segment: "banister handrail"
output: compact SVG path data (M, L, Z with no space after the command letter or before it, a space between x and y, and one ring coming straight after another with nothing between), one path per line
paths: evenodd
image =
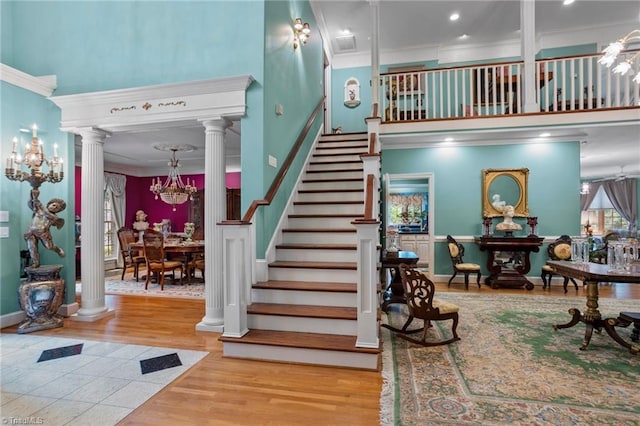
M260 200L254 200L249 207L242 220L242 222L250 222L252 219L258 207L264 205L270 205L285 177L294 160L305 140L311 127L323 105L326 97L324 95L313 111L297 138L292 148L266 194L264 199Z
M376 135L375 133L371 133L370 136L368 152L369 154L373 154L375 153L376 139Z
M364 219L367 220L374 219L373 209L374 187L374 175L372 174L367 175L366 186L365 198Z

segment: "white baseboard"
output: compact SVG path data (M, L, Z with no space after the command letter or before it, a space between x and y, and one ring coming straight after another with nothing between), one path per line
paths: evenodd
M15 325L21 323L25 318L26 320L26 315L24 311L17 311L0 316L0 328L3 328Z

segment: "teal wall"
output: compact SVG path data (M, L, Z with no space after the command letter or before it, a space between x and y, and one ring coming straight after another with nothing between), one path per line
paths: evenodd
M65 226L60 230L51 227L51 232L54 242L65 251L66 255L63 259L55 253L46 249L40 243L39 250L42 264L60 264L64 266L61 273L66 285L66 304L74 301L75 285L74 199L73 195L74 179L73 162L67 160L73 157L73 140L65 133L61 133L58 129L60 118L59 110L46 98L4 82L0 82L0 139L2 143L2 160L5 161L11 151L11 142L14 136L19 138L19 145L23 146L31 141L31 133L21 133L18 129L30 127L35 122L39 128L39 136L44 141L45 155L49 157L53 154L53 144L58 143L58 153L65 160L64 179L57 184L45 183L41 186L39 199L45 204L52 198L62 198L66 203L66 209L57 215L65 220ZM0 239L0 314L18 311L19 307L17 295L17 290L20 283L20 262L19 251L27 249L23 236L30 224L32 212L27 205L30 195L31 185L26 182L13 182L2 176L0 180L0 210L9 212L9 222L0 225L9 228L9 238Z
M382 151L382 172L392 174L433 173L435 185L434 201L430 208L435 209L435 236L475 236L481 234L482 209L482 170L491 168L502 169L529 168L528 199L530 215L538 217L539 224L535 232L541 236L576 235L580 234L579 159L579 141L558 143L507 145L401 149L394 150L386 149ZM451 265L445 243L436 243L435 248L435 274L451 274ZM486 261L486 253L480 253L475 244L465 243L466 251L465 260L484 265ZM532 273L540 268L546 259L545 251L541 249L539 254L533 254ZM529 230L523 217L513 219L523 225L523 232Z
M358 132L366 131L366 126L365 119L371 115L372 92L370 84L371 76L371 67L358 67L333 70L331 78L331 124L332 128L342 127L343 133ZM344 105L344 88L346 81L352 78L358 79L360 86L360 96L361 104L355 108L351 108Z
M245 212L252 200L263 198L278 170L267 166L268 154L276 157L280 166L311 112L324 93L323 84L322 42L308 2L292 0L282 1L243 0L239 1L184 1L162 2L125 1L58 2L40 1L0 1L0 62L34 76L56 75L58 84L53 96L250 74L256 79L247 92L247 112L242 121L242 208ZM16 311L19 270L18 249L25 246L22 236L31 213L27 206L28 187L5 180L1 182L3 210L10 211L10 239L0 240L2 300L0 314ZM10 150L12 133L26 124L36 122L61 144L72 144L72 137L58 132L60 113L55 104L40 96L3 83L2 88L2 157ZM292 167L291 174L270 209L261 208L256 220L258 228L257 256L262 256L293 185L301 166L300 161ZM50 188L44 185L41 198L51 199L50 190L55 189L55 195L68 201L64 216L67 223L73 223L74 170L68 170L64 181ZM74 280L74 235L72 226L65 226L54 238L71 255L65 259L65 276L71 287ZM294 51L292 22L298 16L311 25L312 34L308 44ZM73 166L73 149L60 151L67 159L67 167ZM275 116L275 103L284 105L284 116ZM67 302L73 301L75 291L67 291ZM315 135L321 126L316 122L310 134ZM43 261L51 264L51 259L45 254ZM310 139L305 143L308 152Z
M324 95L322 43L312 11L307 2L285 1L268 1L265 8L264 104L264 123L263 146L258 148L261 162L249 171L258 173L255 182L260 185L262 192L249 200L243 195L243 202L263 198L280 169L310 115ZM320 126L323 117L321 112L317 121L298 156L281 185L276 197L268 207L259 207L256 217L257 229L257 257L262 258L303 165L303 161ZM297 16L304 22L308 22L313 32L306 44L294 49L292 23ZM278 166L275 168L268 165L268 159L270 155L276 158ZM283 115L276 115L276 105L282 105ZM247 175L243 164L243 183ZM248 146L247 150L256 149Z

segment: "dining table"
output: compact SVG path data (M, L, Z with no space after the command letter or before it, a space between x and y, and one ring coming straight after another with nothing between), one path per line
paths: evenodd
M616 327L627 327L630 322L619 316L615 318L603 318L598 308L599 288L599 283L603 282L610 283L633 283L640 284L640 263L634 262L625 269L616 269L609 265L590 262L568 261L546 261L548 265L558 274L576 279L582 280L586 286L586 307L583 313L577 308L570 308L568 312L573 316L568 323L553 325L554 330L569 328L581 322L586 326L585 335L580 350L586 350L589 345L594 329L600 332L603 328L612 339L622 346L626 348L633 354L640 354L640 346L624 339L617 333Z
M180 255L185 257L185 265L189 265L192 261L195 255L203 255L205 250L205 244L203 240L195 240L197 241L167 242L166 241L163 247L165 252L170 255ZM132 250L144 251L144 244L141 242L129 243L129 248ZM194 274L190 273L189 269L185 267L185 272L184 276L187 284L194 282L195 278Z

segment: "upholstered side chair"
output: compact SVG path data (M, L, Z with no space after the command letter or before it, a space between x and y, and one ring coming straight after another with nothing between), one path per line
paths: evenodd
M162 233L151 230L146 230L143 235L144 253L147 269L147 277L145 283L145 289L147 289L152 274L156 274L162 290L164 289L165 272L169 271L173 273L175 279L175 270L179 270L180 283L182 284L182 278L184 265L181 261L173 260L166 260L166 256L164 250L164 241Z
M549 260L571 260L572 251L571 244L571 238L567 235L563 235L548 245L547 252ZM542 266L541 277L543 284L543 289L550 288L551 280L556 273L552 267L546 264ZM574 285L576 290L578 290L578 286L574 278L563 276L564 281L563 282L564 292L567 293L567 286L570 279Z
M118 239L120 247L120 251L123 261L123 266L121 280L124 280L125 273L129 267L134 267L134 276L137 282L139 279L139 269L140 265L145 264L145 257L141 254L139 250L133 250L130 248L130 244L136 242L135 234L133 230L122 226L117 232Z
M453 274L448 282L448 287L450 287L453 280L459 272L464 274L465 285L465 289L468 290L469 284L469 274L476 274L476 281L479 289L481 286L480 282L481 276L481 269L480 264L464 262L463 258L464 254L464 246L456 241L451 235L447 235L448 248L453 268Z

